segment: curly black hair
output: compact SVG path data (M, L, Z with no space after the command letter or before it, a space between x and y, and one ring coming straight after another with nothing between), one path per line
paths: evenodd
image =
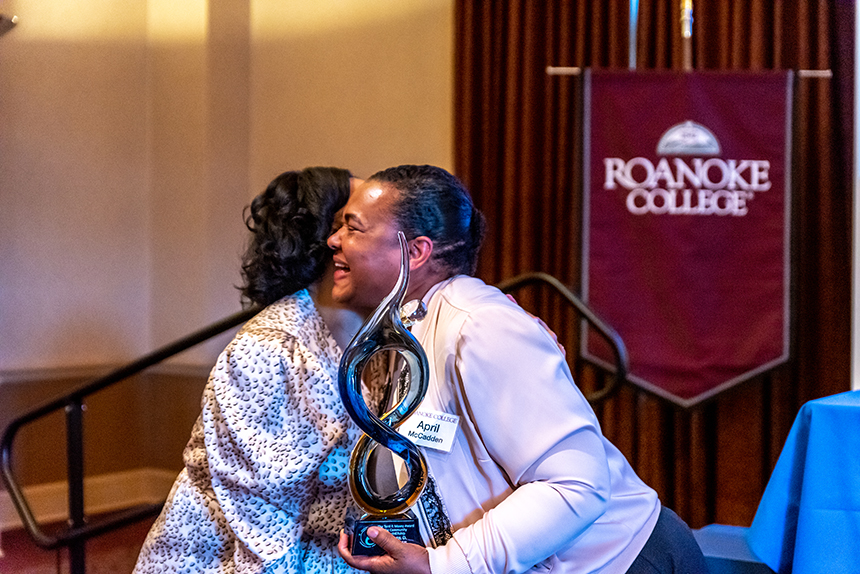
M245 223L251 234L242 262L243 284L240 288L244 305L248 303L265 306L309 286L321 277L331 253L326 243L336 212L343 207L348 199L350 190L350 171L328 167L311 167L300 171L288 171L276 177L261 194L257 196L245 210Z
M433 258L454 274L474 274L477 266L478 255L485 233L486 225L484 216L475 206L467 189L459 179L442 168L428 165L403 165L382 170L371 176L370 180L391 184L399 193L392 211L396 221L408 239L423 235L432 239L434 244Z

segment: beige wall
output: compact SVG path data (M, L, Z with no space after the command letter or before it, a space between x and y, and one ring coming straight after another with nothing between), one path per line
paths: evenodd
M20 18L17 27L0 39L0 425L114 365L127 362L238 310L239 256L245 236L241 210L277 173L310 165L338 165L364 176L385 166L423 161L452 167L452 0L217 0L0 0L0 12ZM179 358L190 367L145 374L91 397L85 418L86 470L88 476L146 467L181 469L181 452L197 414L205 375L229 334ZM25 485L52 483L65 477L64 435L61 412L20 432L15 444L16 469Z
M144 5L129 4L128 10L115 16L118 36L93 33L91 38L76 36L77 20L71 17L64 28L61 11L73 12L70 2L55 2L65 10L54 10L51 2L4 2L0 6L5 14L19 14L19 25L0 39L0 334L0 370L88 364L117 360L145 350L149 342L149 290L150 256L147 195L146 55L145 28L134 23L146 24ZM81 12L86 12L88 2L81 2Z
M16 28L0 39L0 384L33 378L36 371L125 362L237 310L238 259L244 236L242 207L280 171L311 165L340 165L361 176L397 163L423 162L452 167L452 0L250 0L182 0L10 0L0 3L0 12L20 18ZM182 362L208 367L224 340L183 356Z

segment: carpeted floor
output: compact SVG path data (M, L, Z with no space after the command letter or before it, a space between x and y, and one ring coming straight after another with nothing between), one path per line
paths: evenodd
M90 540L86 546L86 574L131 574L139 551L154 518L150 518ZM22 530L3 531L0 541L4 555L0 560L0 574L69 574L69 566L68 553L66 549L47 551L41 549L34 544L28 534Z

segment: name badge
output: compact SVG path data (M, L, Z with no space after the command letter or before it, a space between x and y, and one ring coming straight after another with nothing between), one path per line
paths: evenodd
M416 412L401 424L397 429L400 434L408 438L416 445L446 452L450 452L459 423L459 416L437 411L419 408Z

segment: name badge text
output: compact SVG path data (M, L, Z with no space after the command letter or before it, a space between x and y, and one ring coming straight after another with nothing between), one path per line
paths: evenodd
M416 412L401 424L397 429L400 434L408 438L417 445L450 453L459 423L459 416L437 411L419 408Z

